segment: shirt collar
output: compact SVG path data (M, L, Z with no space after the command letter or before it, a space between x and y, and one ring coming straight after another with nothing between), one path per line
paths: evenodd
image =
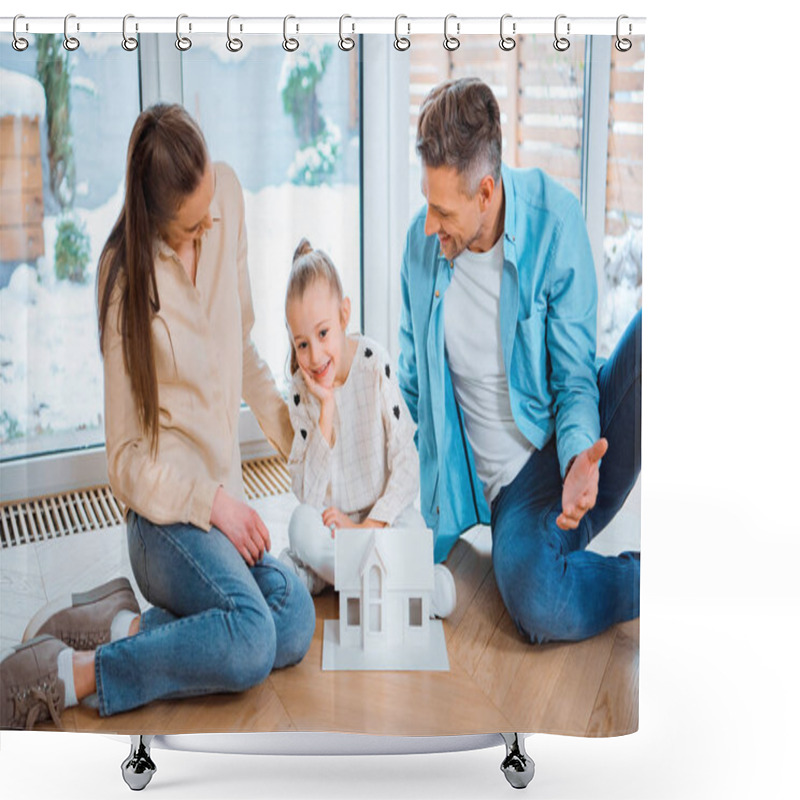
M501 175L504 194L505 209L504 224L504 235L507 240L514 241L516 230L516 213L514 189L511 170L504 162L501 166Z

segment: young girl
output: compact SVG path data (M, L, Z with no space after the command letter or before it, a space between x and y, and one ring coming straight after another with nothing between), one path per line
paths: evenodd
M282 552L278 559L298 573L313 594L334 583L334 538L336 528L427 527L413 504L419 489L419 461L414 441L415 427L400 391L386 350L365 335L346 335L351 309L349 298L344 297L339 276L329 257L303 239L296 249L286 292L285 314L292 347L289 409L295 435L288 463L294 492L302 504L295 511L289 525L290 549ZM436 565L432 609L435 616L448 617L455 605L455 584L445 565Z

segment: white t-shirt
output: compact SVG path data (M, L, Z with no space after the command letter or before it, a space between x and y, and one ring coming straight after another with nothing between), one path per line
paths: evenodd
M483 484L486 498L490 504L502 487L512 482L535 449L519 430L512 415L500 335L499 303L504 256L502 235L489 252L477 253L466 250L455 259L453 276L444 296L445 346L457 401L463 413L467 435L475 456L477 473Z

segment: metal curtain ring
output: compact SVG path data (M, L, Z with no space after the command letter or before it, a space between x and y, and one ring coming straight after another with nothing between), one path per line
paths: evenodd
M570 41L565 37L560 37L558 31L558 24L560 19L566 19L566 15L560 14L555 17L554 28L554 37L555 37L553 45L556 50L560 52L566 51L570 46ZM570 23L567 21L567 34L570 34Z
M18 35L17 30L17 24L19 19L25 19L24 15L19 14L13 17L12 35L13 35L12 45L15 50L19 52L26 50L29 45L28 40Z
M345 19L352 19L351 15L345 14L340 17L339 24L339 39L338 46L343 51L351 51L355 46L355 41L350 37L345 37L343 34L343 24ZM351 32L354 32L354 26L351 22Z
M239 52L243 46L242 40L231 36L231 24L234 19L239 19L238 15L232 15L228 17L227 26L227 35L226 48L231 52Z
M138 39L133 36L128 36L127 31L127 23L129 19L133 19L135 15L128 14L123 17L122 30L122 48L129 52L136 50L138 47ZM136 28L138 31L138 24Z
M505 51L510 51L514 49L516 45L516 42L514 38L510 36L505 36L504 31L504 26L505 20L511 18L512 14L503 14L500 20L500 36L499 47ZM512 21L512 33L516 33L516 25Z
M398 15L395 19L395 37L394 46L397 51L405 51L409 49L411 45L410 37L401 37L399 34L399 21L402 19L407 19L407 15ZM410 35L410 24L407 23L407 31Z
M64 36L63 47L69 51L75 51L80 45L78 38L68 35L68 23L70 19L73 19L77 16L74 14L66 14L64 21ZM79 31L79 26L76 27Z
M460 46L460 40L456 37L449 36L448 31L448 23L450 19L456 19L456 14L449 14L445 17L444 26L444 39L443 44L444 48L451 52L457 50ZM460 29L460 25L457 21L456 26L456 33L458 33Z
M287 24L289 20L295 19L295 16L288 15L284 18L283 31L283 36L284 40L282 44L284 50L288 52L295 52L299 47L299 41L295 38L289 38L287 35Z
M177 49L183 52L189 50L192 45L192 41L187 37L182 36L180 32L180 24L182 19L188 18L188 14L179 14L176 19L176 38L175 45ZM189 29L191 32L191 23Z
M630 19L625 15L621 15L617 18L616 25L616 35L615 48L620 52L626 52L630 50L632 46L632 43L630 39L620 37L620 24L623 19ZM628 34L630 35L632 31L632 27L629 21L628 26Z

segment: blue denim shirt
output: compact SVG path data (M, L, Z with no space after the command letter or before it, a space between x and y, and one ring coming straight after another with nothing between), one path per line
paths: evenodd
M555 435L562 476L571 458L593 444L600 436L595 352L597 285L591 250L580 204L570 192L540 170L520 170L502 166L502 183L505 195L504 260L500 297L500 334L513 418L522 434L537 448L541 448ZM489 524L490 516L454 392L445 356L443 299L452 276L452 264L441 254L437 235L424 235L426 210L424 206L409 226L402 266L402 301L398 371L400 387L418 428L416 438L420 461L421 512L434 532L436 562L444 560L462 532L476 523Z

